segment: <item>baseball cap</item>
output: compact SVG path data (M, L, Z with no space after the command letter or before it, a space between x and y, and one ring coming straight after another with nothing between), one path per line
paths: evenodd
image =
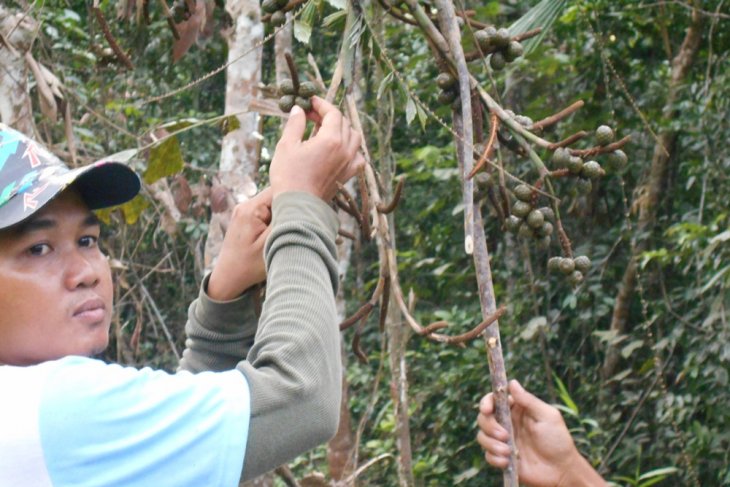
M140 179L134 171L123 163L101 160L83 167L71 169L45 147L6 125L0 123L0 230L16 224L24 220L46 205L50 200L72 184L90 209L98 209L121 204L132 199L140 190Z

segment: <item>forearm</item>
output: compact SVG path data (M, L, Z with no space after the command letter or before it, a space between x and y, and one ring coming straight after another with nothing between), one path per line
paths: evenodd
M299 193L286 193L275 200L271 235L266 245L267 293L255 342L246 361L238 366L249 382L252 396L249 446L244 465L244 478L252 478L329 439L336 430L339 410L341 370L334 294L337 280L334 239L338 222L333 211L317 198Z
M203 371L220 371L233 369L240 361L244 360L253 343L257 327L257 319L254 311L253 290L248 291L234 300L223 302L211 300L206 293L207 276L202 283L199 297L189 306L186 328L186 346L179 365L179 370L185 370L195 373Z

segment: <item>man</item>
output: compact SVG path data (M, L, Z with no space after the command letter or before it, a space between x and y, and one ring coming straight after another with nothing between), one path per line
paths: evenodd
M510 401L514 435L518 454L517 466L520 483L530 487L605 487L606 483L577 449L558 409L549 405L524 389L516 380L509 382ZM493 393L488 393L480 402L477 421L479 428L477 440L484 450L486 461L497 468L505 468L508 464L510 449L507 443L508 437L507 431L498 423L494 414L494 402Z
M358 152L361 137L335 107L316 97L309 118L319 125L317 136L302 142L307 117L298 107L292 110L270 168L271 187L236 208L215 270L204 280L199 298L190 306L186 346L178 374L119 367L88 358L107 346L112 304L112 285L108 263L98 247L99 225L91 210L121 203L136 195L140 180L122 164L102 163L71 171L41 146L0 124L0 365L0 486L229 486L261 474L329 438L337 428L340 378L339 343L334 302L337 274L335 255L336 215L326 203L335 193L337 183L346 181L365 164ZM267 277L267 295L258 324L253 314L249 288Z

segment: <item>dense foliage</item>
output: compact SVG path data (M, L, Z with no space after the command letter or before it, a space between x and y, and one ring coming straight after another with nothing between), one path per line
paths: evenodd
M730 128L729 10L722 0L701 1L702 41L672 106L667 108L672 64L690 20L691 7L683 2L583 0L567 4L537 49L498 74L475 63L473 72L504 107L539 120L582 98L586 106L545 135L553 141L606 123L633 140L625 149L630 161L626 171L610 174L582 195L569 180L556 183L563 220L577 253L589 255L595 265L576 289L547 269L547 258L560 252L555 241L547 251L505 232L487 198L481 193L498 302L510 310L500 322L508 373L537 394L561 406L581 450L610 479L622 485L647 485L666 476L663 485L730 485L730 383L730 323L730 215L727 208ZM217 8L209 34L176 63L171 60L172 36L162 15L151 1L148 23L126 14L112 26L114 34L135 62L134 71L120 68L84 1L48 1L28 12L42 23L33 53L63 81L81 153L86 160L149 143L148 134L165 122L186 119L204 120L222 114L225 80L221 74L158 104L144 102L218 68L225 60L225 45L220 32L230 20ZM394 162L396 174L406 177L405 196L394 217L401 282L417 296L416 316L424 322L447 319L455 331L466 330L481 319L471 258L464 253L460 178L451 133L408 101L410 96L385 64L363 25L360 81L363 112L370 114L367 130L376 165ZM116 341L110 359L175 368L171 342L180 350L187 303L196 295L202 267L200 253L210 210L187 213L172 237L157 224L163 211L147 192L139 214L112 215L107 248L117 265ZM475 442L476 402L490 387L483 342L477 340L463 348L449 347L411 336L407 350L414 471L418 485L500 485L501 475L487 467ZM436 65L420 30L386 17L384 35L387 53L411 91L449 125L451 110L437 105ZM333 4L319 1L303 20L314 28L308 45L297 44L294 51L302 68L311 49L327 80L337 55L344 18ZM381 364L388 368L375 317L370 318L362 344L370 360L366 366L350 360L351 411L357 422L366 411ZM197 127L178 136L189 184L210 181L219 153L220 127L214 124ZM638 212L646 192L657 133L676 132L655 224L645 235L637 233ZM396 451L386 373L360 443L360 461ZM639 258L636 290L630 298L628 333L617 337L608 331L620 281L638 241L648 242ZM354 311L368 297L377 280L376 249L363 242L347 286L348 309ZM506 27L521 17L534 1L465 2L481 21ZM396 485L393 459L376 463L360 476L363 485ZM502 148L497 155L515 176L531 181L537 177L533 165ZM327 469L323 449L297 460L295 474ZM377 110L392 111L391 145L380 146ZM620 347L619 368L606 378L601 372L608 345ZM55 141L64 141L63 122L53 123L38 116L37 124ZM264 125L265 147L272 152L279 123ZM264 81L272 81L272 50L265 48ZM118 14L112 2L101 2L108 20ZM147 161L134 162L144 172Z

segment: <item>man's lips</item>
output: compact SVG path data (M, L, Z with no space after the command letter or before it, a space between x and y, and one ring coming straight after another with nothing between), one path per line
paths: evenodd
M106 307L104 301L99 298L92 298L85 301L73 311L73 317L89 323L94 323L102 321L105 317Z

